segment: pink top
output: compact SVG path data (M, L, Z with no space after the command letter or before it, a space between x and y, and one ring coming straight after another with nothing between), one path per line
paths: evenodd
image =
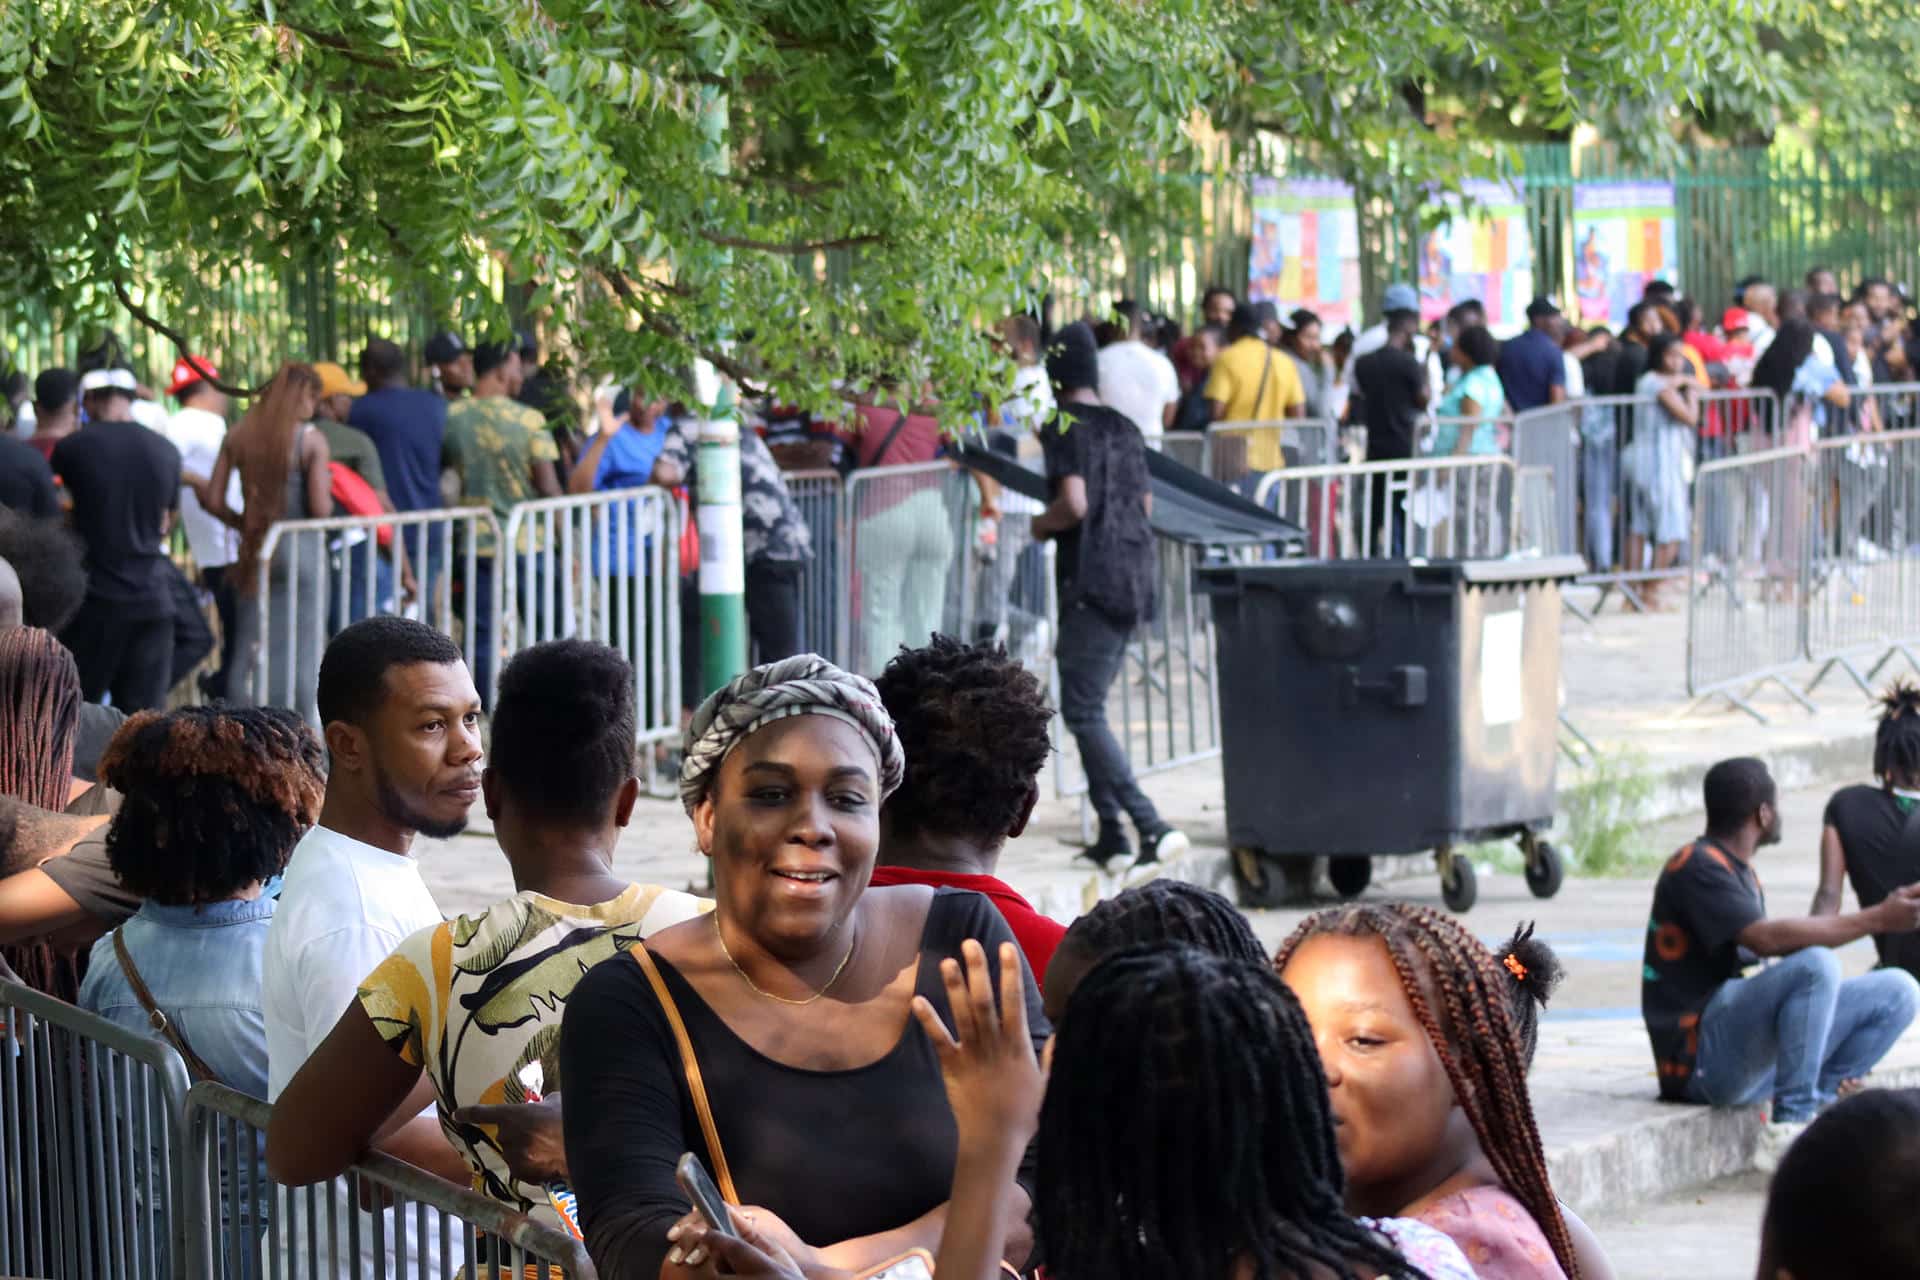
M1567 1280L1543 1232L1525 1207L1505 1189L1497 1186L1481 1186L1445 1197L1412 1216L1450 1237L1459 1247L1480 1280Z

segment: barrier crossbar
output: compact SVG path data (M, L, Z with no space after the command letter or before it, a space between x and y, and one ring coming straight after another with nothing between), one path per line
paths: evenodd
M1516 467L1511 459L1502 455L1467 455L1296 468L1265 474L1254 494L1254 502L1307 529L1309 553L1330 559L1441 558L1500 558L1508 553L1513 525Z
M1245 477L1292 466L1323 466L1338 463L1338 425L1325 417L1281 419L1216 422L1207 428L1199 469L1218 482L1233 485Z
M180 1057L169 1045L10 981L0 981L0 1272L10 1276L98 1277L102 1280L161 1280L182 1276L187 1224L178 1156L183 1147L188 1076Z

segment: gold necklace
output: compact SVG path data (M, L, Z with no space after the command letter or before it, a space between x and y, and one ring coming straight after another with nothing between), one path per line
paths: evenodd
M715 924L716 937L723 953L735 971L755 994L772 1001L793 1006L807 1006L819 1000L831 989L848 964L854 951L854 943L850 941L848 950L825 984L811 995L803 999L794 999L769 992L758 986L733 957L725 941L717 911L711 914Z

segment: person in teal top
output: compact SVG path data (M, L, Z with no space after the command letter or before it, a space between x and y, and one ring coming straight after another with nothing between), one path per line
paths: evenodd
M1500 452L1496 421L1504 407L1504 390L1495 366L1500 346L1485 326L1471 326L1460 335L1450 353L1462 374L1451 383L1436 408L1434 455L1488 455ZM1470 437L1462 437L1460 419L1479 420Z

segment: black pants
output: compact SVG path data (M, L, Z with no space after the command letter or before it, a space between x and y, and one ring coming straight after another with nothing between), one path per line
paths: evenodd
M1135 782L1126 751L1109 726L1107 707L1110 690L1123 671L1127 646L1136 627L1116 622L1084 602L1061 610L1056 656L1060 680L1060 707L1062 719L1075 739L1087 781L1089 800L1097 815L1103 836L1118 832L1123 812L1143 837L1158 832L1164 825L1156 808Z
M760 561L748 563L745 573L744 598L753 661L763 664L789 657L801 651L801 601L800 582L803 565L798 561ZM701 616L698 574L688 574L681 578L682 619L681 652L684 706L691 711L702 699L704 686L701 676Z
M224 690L227 670L232 662L238 627L238 609L237 594L228 577L228 567L200 570L200 584L213 598L220 628L220 654L219 667L208 679L209 686L216 690Z
M141 612L149 616L127 616L127 605L89 595L60 637L75 657L85 700L98 702L110 693L114 707L127 713L164 706L169 689L174 647L175 618L171 612L154 612L151 606Z
M198 594L183 572L169 562L167 573L172 604L172 653L169 665L168 689L180 682L212 652L215 641Z

